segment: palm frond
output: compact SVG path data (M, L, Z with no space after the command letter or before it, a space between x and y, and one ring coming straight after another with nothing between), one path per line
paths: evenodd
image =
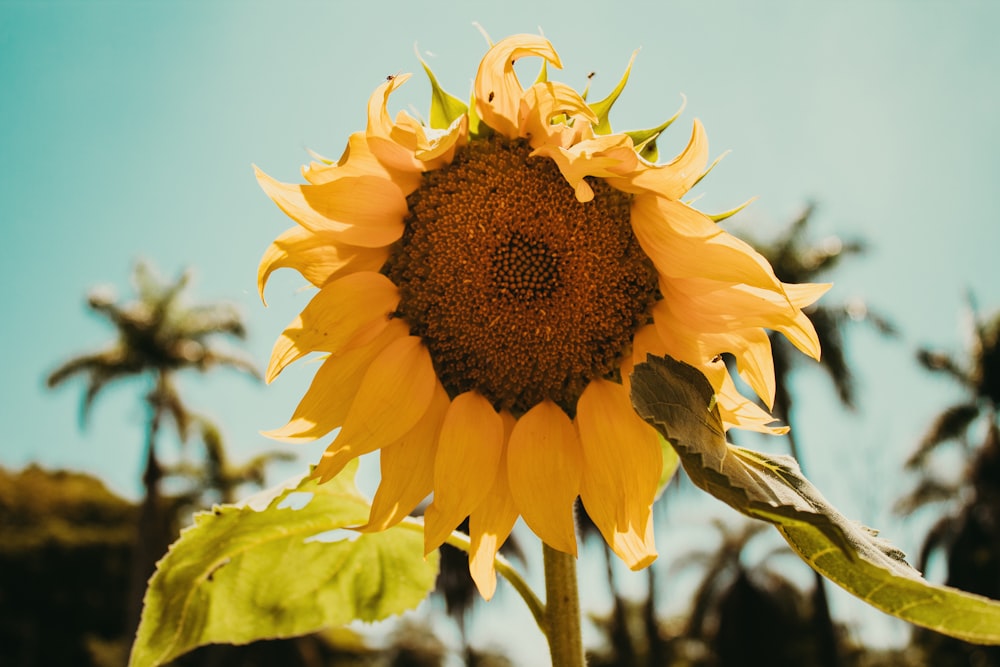
M931 426L923 437L916 450L905 463L907 468L916 468L924 465L929 454L941 444L949 441L963 439L970 425L980 415L980 407L975 403L966 402L951 406L946 409L937 416Z
M961 493L960 485L955 482L945 481L932 477L924 477L917 484L915 488L896 502L893 507L893 511L899 515L906 516L929 504L953 501Z
M936 352L922 348L917 351L917 361L927 370L933 372L940 372L951 376L964 386L968 387L972 384L969 371L963 368L959 362L946 353Z

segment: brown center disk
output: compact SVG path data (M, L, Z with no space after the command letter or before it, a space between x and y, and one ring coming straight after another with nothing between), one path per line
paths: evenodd
M555 164L549 158L531 158L526 143L494 139L474 142L458 153L450 166L426 174L420 188L409 197L407 228L383 270L402 292L398 313L426 343L439 378L452 396L475 389L499 407L521 414L547 397L573 416L578 397L592 378L613 376L638 327L649 321L649 310L658 293L656 271L633 234L630 223L630 197L597 179L588 179L596 198L581 204Z

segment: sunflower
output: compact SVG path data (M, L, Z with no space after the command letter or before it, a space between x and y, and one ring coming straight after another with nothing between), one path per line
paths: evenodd
M492 45L479 65L470 106L444 92L425 63L434 93L429 127L404 112L390 118L388 99L411 75L388 76L369 99L367 129L352 134L339 161L315 161L303 169L305 184L284 184L256 171L261 188L297 225L281 234L265 252L258 272L261 295L270 273L281 267L294 268L319 290L275 343L266 379L311 352L326 356L288 424L268 435L290 441L312 441L340 428L313 473L325 482L358 456L379 450L381 478L365 531L393 527L431 494L425 514L425 550L434 551L460 522L469 517L471 574L485 599L495 592L494 556L520 517L550 548L577 554L573 506L578 496L611 548L634 570L655 560L651 510L663 466L660 436L634 413L629 397L629 372L650 353L666 354L699 368L714 386L725 426L780 433L769 414L739 393L721 355L731 354L743 379L769 407L776 387L767 329L780 331L805 354L819 358L816 333L801 309L824 293L828 286L780 283L765 258L680 199L710 170L704 128L696 120L688 146L668 164L656 164L655 139L670 121L648 132L612 133L607 113L626 83L632 62L612 95L592 105L574 88L547 79L547 66L562 67L557 53L544 37L517 34ZM524 89L513 64L530 55L544 59L538 82Z

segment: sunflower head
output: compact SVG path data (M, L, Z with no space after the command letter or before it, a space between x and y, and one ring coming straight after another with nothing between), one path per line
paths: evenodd
M282 267L297 269L319 291L275 344L267 379L310 352L326 356L290 422L270 435L292 441L314 440L340 428L314 473L328 480L358 455L380 451L381 480L365 531L391 527L432 494L425 516L425 549L435 550L458 524L469 518L471 574L487 599L495 589L494 557L519 516L548 546L576 554L573 504L578 495L609 545L633 569L655 560L651 511L662 469L660 436L634 414L629 398L629 371L648 354L667 354L699 369L713 385L725 426L781 433L765 410L739 393L721 357L732 354L741 377L769 407L774 395L774 372L767 330L779 330L804 352L818 358L816 333L801 310L825 292L827 285L783 285L762 256L681 199L709 169L705 131L696 120L687 148L669 163L656 164L655 139L671 122L647 131L612 133L608 112L624 87L631 65L611 95L595 104L567 84L548 80L546 66L562 67L552 44L537 35L515 35L492 45L478 66L470 106L443 91L425 64L433 89L429 127L403 112L391 118L388 99L411 75L389 76L369 98L367 129L352 134L339 161L315 161L303 169L304 184L283 184L258 171L261 187L296 224L279 236L264 254L258 277L261 292L271 272ZM525 57L541 57L546 65L535 83L524 89L513 65Z

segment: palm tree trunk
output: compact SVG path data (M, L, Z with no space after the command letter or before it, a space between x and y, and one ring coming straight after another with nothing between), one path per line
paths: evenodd
M831 617L825 579L817 571L812 570L814 581L814 587L811 597L811 602L816 643L818 667L839 667L842 663L835 625ZM791 454L799 463L803 467L793 431L787 434Z
M628 626L627 611L624 600L617 590L613 570L613 555L609 546L602 540L606 569L606 573L613 600L613 606L611 619L610 636L615 658L617 664L626 665L636 665L636 657Z
M166 551L170 542L170 529L167 518L164 514L160 490L160 482L163 476L163 470L157 458L155 446L164 410L160 398L162 381L158 380L156 389L146 397L150 411L146 447L146 461L142 479L144 490L144 496L140 505L133 549L128 597L126 629L130 636L137 630L141 616L143 600L148 581L154 572L156 562Z
M654 567L651 565L646 568L648 587L648 592L643 611L644 621L648 642L648 650L647 665L654 667L668 664L667 660L666 647L660 635L660 628L656 612L656 580Z

